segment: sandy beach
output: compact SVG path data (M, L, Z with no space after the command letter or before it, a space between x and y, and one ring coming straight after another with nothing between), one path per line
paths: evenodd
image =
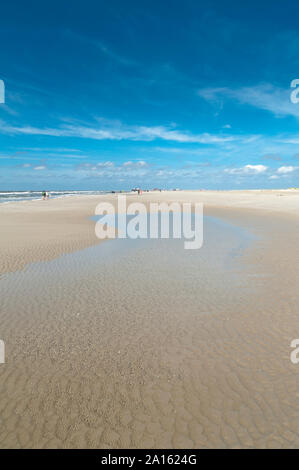
M117 203L117 194L77 196L41 201L15 202L0 205L1 232L0 237L0 338L5 341L6 363L0 365L0 448L299 448L299 394L297 390L299 367L290 361L290 342L298 336L299 190L257 190L253 191L170 191L128 195L128 202L204 202L204 246L199 250L183 251L175 241L99 241L95 236L93 216L97 204L102 201Z

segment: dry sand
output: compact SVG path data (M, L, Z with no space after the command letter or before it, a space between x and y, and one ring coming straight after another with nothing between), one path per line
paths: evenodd
M298 315L299 191L172 192L144 194L141 198L130 194L130 201L197 201L205 203L205 212L250 232L257 236L238 253L231 266L224 255L240 245L241 234L228 226L213 227L202 248L196 254L175 249L165 240L162 245L124 249L113 253L114 240L98 245L90 218L98 201L116 199L115 195L74 197L55 200L0 205L1 231L0 239L1 279L0 337L6 343L6 363L0 365L0 447L44 448L95 447L213 448L218 447L299 447L299 394L297 390L299 366L290 362L290 342L299 336ZM86 251L75 251L90 246Z

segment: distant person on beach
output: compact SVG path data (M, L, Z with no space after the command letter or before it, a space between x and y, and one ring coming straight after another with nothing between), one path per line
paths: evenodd
M49 192L46 192L45 195L46 195L46 199L49 199Z
M44 190L42 193L42 199L45 200L46 198L46 193Z

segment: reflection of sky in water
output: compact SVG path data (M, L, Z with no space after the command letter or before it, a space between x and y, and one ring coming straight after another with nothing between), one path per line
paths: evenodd
M184 234L192 233L187 238L194 238L194 230L198 233L202 231L202 217L193 213L179 213L173 214L171 211L168 215L167 213L155 212L157 213L136 214L132 215L124 214L107 214L103 216L95 216L91 219L105 224L109 227L113 227L117 230L118 236L125 238L126 233L139 232L138 238L163 238L161 226L166 225L170 230L165 232L169 234L169 238L181 238L175 235L175 233Z
M204 240L202 248L197 250L184 250L184 239L118 239L105 241L80 251L65 255L48 262L31 263L22 271L3 275L0 282L0 295L9 298L9 303L17 302L17 297L25 299L29 303L35 301L39 302L38 297L63 291L71 298L74 294L73 290L75 285L85 286L87 291L96 285L100 290L103 300L106 290L115 290L116 297L134 285L142 291L144 282L152 295L161 294L161 301L167 302L167 298L161 290L164 285L168 290L168 294L178 298L178 305L188 296L195 300L194 309L198 302L203 306L203 293L208 303L217 296L223 296L223 303L228 292L232 292L234 287L248 289L248 274L246 265L240 263L242 251L247 247L253 237L244 230L215 218L204 216Z
M204 216L203 219L199 216L191 215L190 227L193 232L195 229L203 231L203 244L206 249L213 244L217 252L221 246L224 248L231 244L227 256L235 257L242 252L250 242L256 237L244 229L212 216ZM159 213L159 218L155 220L158 226L158 241L149 236L150 232L150 218L149 214L140 214L138 218L147 228L146 244L153 243L160 241L162 244L161 235L161 218ZM181 230L182 238L180 241L173 238L173 221L172 212L169 215L169 238L172 244L175 243L183 248L183 242L185 241L183 237L183 229ZM119 232L118 217L110 214L105 216L105 222L108 226L116 228L117 233L125 234L124 231ZM129 244L129 238L126 239L125 247L134 246L141 246L142 241L141 237ZM113 251L121 249L122 244L121 239L126 237L120 237L120 239L115 239L116 244L112 247ZM124 218L122 222L130 223L137 216L124 214ZM103 216L92 216L92 220L101 222ZM138 223L136 229L137 233L139 229ZM197 222L195 227L195 217ZM230 237L231 243L228 242Z

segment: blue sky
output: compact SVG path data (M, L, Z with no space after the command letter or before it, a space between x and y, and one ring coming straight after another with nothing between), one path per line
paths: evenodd
M60 2L12 1L1 5L0 52L0 78L5 82L5 103L0 105L0 190L47 189L129 189L133 186L198 189L278 188L299 186L299 104L290 102L291 81L299 77L299 38L298 23L299 5L294 0L281 2L253 1L139 1L82 1Z

